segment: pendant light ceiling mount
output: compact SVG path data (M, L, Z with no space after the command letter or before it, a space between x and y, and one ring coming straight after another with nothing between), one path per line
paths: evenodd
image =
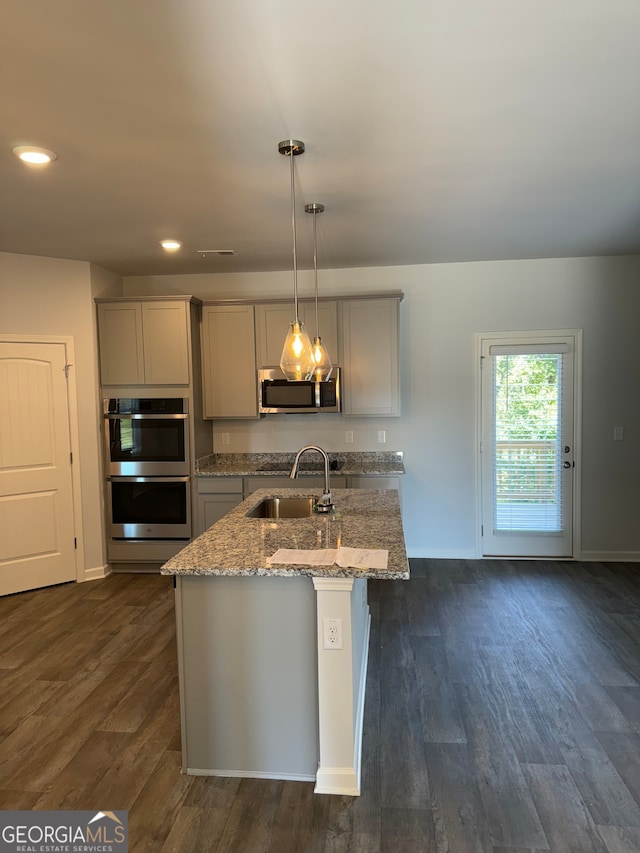
M295 156L304 153L305 149L305 143L299 140L289 139L281 141L278 145L279 153L286 156Z

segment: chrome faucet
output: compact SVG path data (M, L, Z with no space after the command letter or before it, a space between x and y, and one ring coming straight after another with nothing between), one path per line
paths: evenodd
M318 452L322 455L324 463L324 487L322 496L314 504L314 511L320 513L327 513L332 511L334 507L331 494L330 486L329 463L329 458L326 452L320 447L316 445L307 445L299 450L296 455L289 477L294 480L297 477L299 464L301 456L307 451L314 450Z

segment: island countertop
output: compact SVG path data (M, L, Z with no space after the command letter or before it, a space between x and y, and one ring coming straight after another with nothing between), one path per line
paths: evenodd
M256 576L289 577L309 576L318 577L352 577L397 580L410 578L406 554L398 492L393 490L361 489L337 489L332 493L336 511L327 517L316 513L307 518L268 519L247 517L246 513L266 497L297 497L320 496L323 490L298 488L292 489L262 489L255 492L167 562L160 571L167 575ZM364 569L301 565L271 565L269 559L279 548L296 549L313 549L336 548L340 545L353 548L382 549L389 551L387 569Z

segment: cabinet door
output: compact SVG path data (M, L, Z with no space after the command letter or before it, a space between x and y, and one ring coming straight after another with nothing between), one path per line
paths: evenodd
M144 348L145 385L188 385L190 380L189 362L188 307L187 302L142 302L142 320Z
M268 304L256 306L256 350L257 366L261 368L266 367L275 367L279 365L283 346L288 330L289 325L294 319L293 302L284 304Z
M398 300L390 298L350 300L342 302L343 332L343 412L348 415L369 416L395 416L400 414L398 341Z
M400 490L400 478L396 476L369 475L365 476L349 476L349 487L356 489L389 489Z
M198 496L197 530L194 535L199 535L205 531L230 511L242 501L242 495L224 494L204 494Z
M256 305L256 354L258 367L274 367L279 365L283 346L289 325L294 319L293 303L285 303ZM319 302L318 311L318 324L321 338L328 352L333 364L341 364L341 353L339 353L337 326L337 301ZM315 302L299 302L299 315L312 342L316 331Z
M99 347L101 379L101 385L139 385L144 383L143 333L141 307L139 303L126 302L98 304Z
M232 306L206 306L203 310L203 334L202 343L203 363L204 417L209 418L246 418L257 417L257 379L255 354L254 309L251 305Z

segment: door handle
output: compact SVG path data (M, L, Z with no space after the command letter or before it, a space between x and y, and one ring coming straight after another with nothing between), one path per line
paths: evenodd
M562 467L565 469L571 468L571 462L567 461L565 461L562 463Z

